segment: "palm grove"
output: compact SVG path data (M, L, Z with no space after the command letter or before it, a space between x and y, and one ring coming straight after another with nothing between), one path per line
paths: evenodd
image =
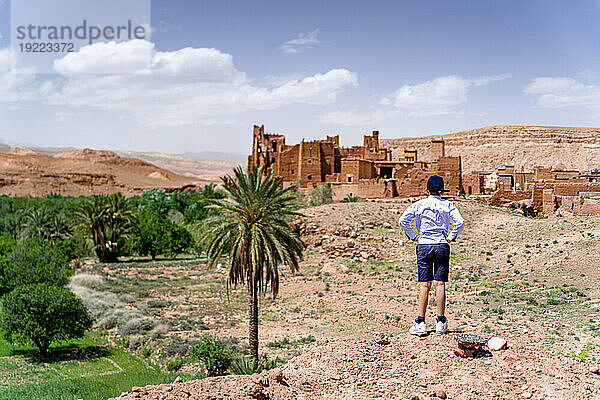
M293 232L289 224L301 202L292 187L283 188L281 181L259 169L247 171L238 168L233 177L224 178L221 189L209 184L201 192L175 192L169 194L159 189L150 190L141 195L128 198L118 194L83 197L65 197L54 195L38 199L0 197L0 294L2 298L0 314L0 330L4 339L14 343L33 343L44 358L53 343L83 336L94 324L93 316L67 286L82 259L95 257L102 263L117 263L121 257L171 258L184 254L193 257L207 254L209 268L219 262L229 263L228 288L243 283L248 291L249 329L249 350L253 365L248 368L256 371L258 360L258 316L259 294L269 291L276 297L279 288L280 266L285 265L295 272L302 254L303 245L297 233ZM204 360L209 372L212 368L217 374L226 372L230 361L215 364L213 347L223 348L223 344L207 336L196 349L199 359Z

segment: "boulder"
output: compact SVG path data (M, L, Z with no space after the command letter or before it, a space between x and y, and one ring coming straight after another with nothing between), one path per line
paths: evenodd
M374 332L373 335L373 340L378 344L382 345L386 345L390 343L390 340L388 335L384 332Z
M507 341L505 339L498 337L491 337L493 338L489 339L487 345L490 350L498 351L499 350L505 349L507 345Z

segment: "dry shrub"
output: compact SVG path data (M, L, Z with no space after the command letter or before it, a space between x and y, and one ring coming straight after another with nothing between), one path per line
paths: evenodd
M83 302L86 307L97 322L98 329L108 329L118 328L118 332L122 336L145 333L151 330L155 327L155 322L150 318L144 317L140 311L136 309L130 309L126 307L126 302L132 303L136 298L129 298L124 295L119 296L112 292L100 290L104 287L105 282L102 276L84 273L80 273L72 277L69 287Z

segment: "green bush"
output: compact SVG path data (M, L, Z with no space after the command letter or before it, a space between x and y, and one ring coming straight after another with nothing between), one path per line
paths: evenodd
M199 342L193 346L190 352L191 358L201 361L203 363L206 370L207 376L214 376L225 375L230 367L234 358L234 352L230 345L216 337L205 333L201 338Z
M276 359L270 360L267 356L263 354L258 360L258 362L252 360L247 357L241 357L232 362L231 369L232 374L237 375L250 375L275 368L280 360Z
M0 232L0 257L5 257L7 256L16 248L17 244L15 240L9 233L5 232Z
M9 342L25 344L32 341L38 348L44 358L47 354L48 348L52 342L84 337L85 331L91 328L93 322L81 300L68 289L43 283L20 286L2 297L2 313L0 317L0 329Z
M332 203L333 201L333 190L330 184L325 184L317 187L312 190L310 194L310 205L315 206Z
M179 357L175 357L177 358L169 358L165 360L164 365L166 370L170 372L175 372L180 370L185 363L185 360Z
M353 194L349 194L340 202L345 203L363 202L362 201L362 200L359 196L351 195Z
M140 351L145 358L150 358L154 351L154 349L151 344L145 343L140 349Z
M162 354L167 357L176 356L185 356L189 353L192 348L193 344L190 340L182 338L176 336L171 338L170 342L162 349Z
M93 252L91 247L84 237L78 235L65 239L59 240L54 241L54 246L59 254L62 254L68 261L92 256Z

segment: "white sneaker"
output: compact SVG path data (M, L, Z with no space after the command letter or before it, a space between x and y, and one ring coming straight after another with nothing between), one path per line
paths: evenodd
M427 334L427 330L425 322L417 323L413 320L413 326L409 329L409 333L413 335L422 336Z
M448 332L448 322L446 319L446 322L437 321L436 324L436 334L444 334Z

